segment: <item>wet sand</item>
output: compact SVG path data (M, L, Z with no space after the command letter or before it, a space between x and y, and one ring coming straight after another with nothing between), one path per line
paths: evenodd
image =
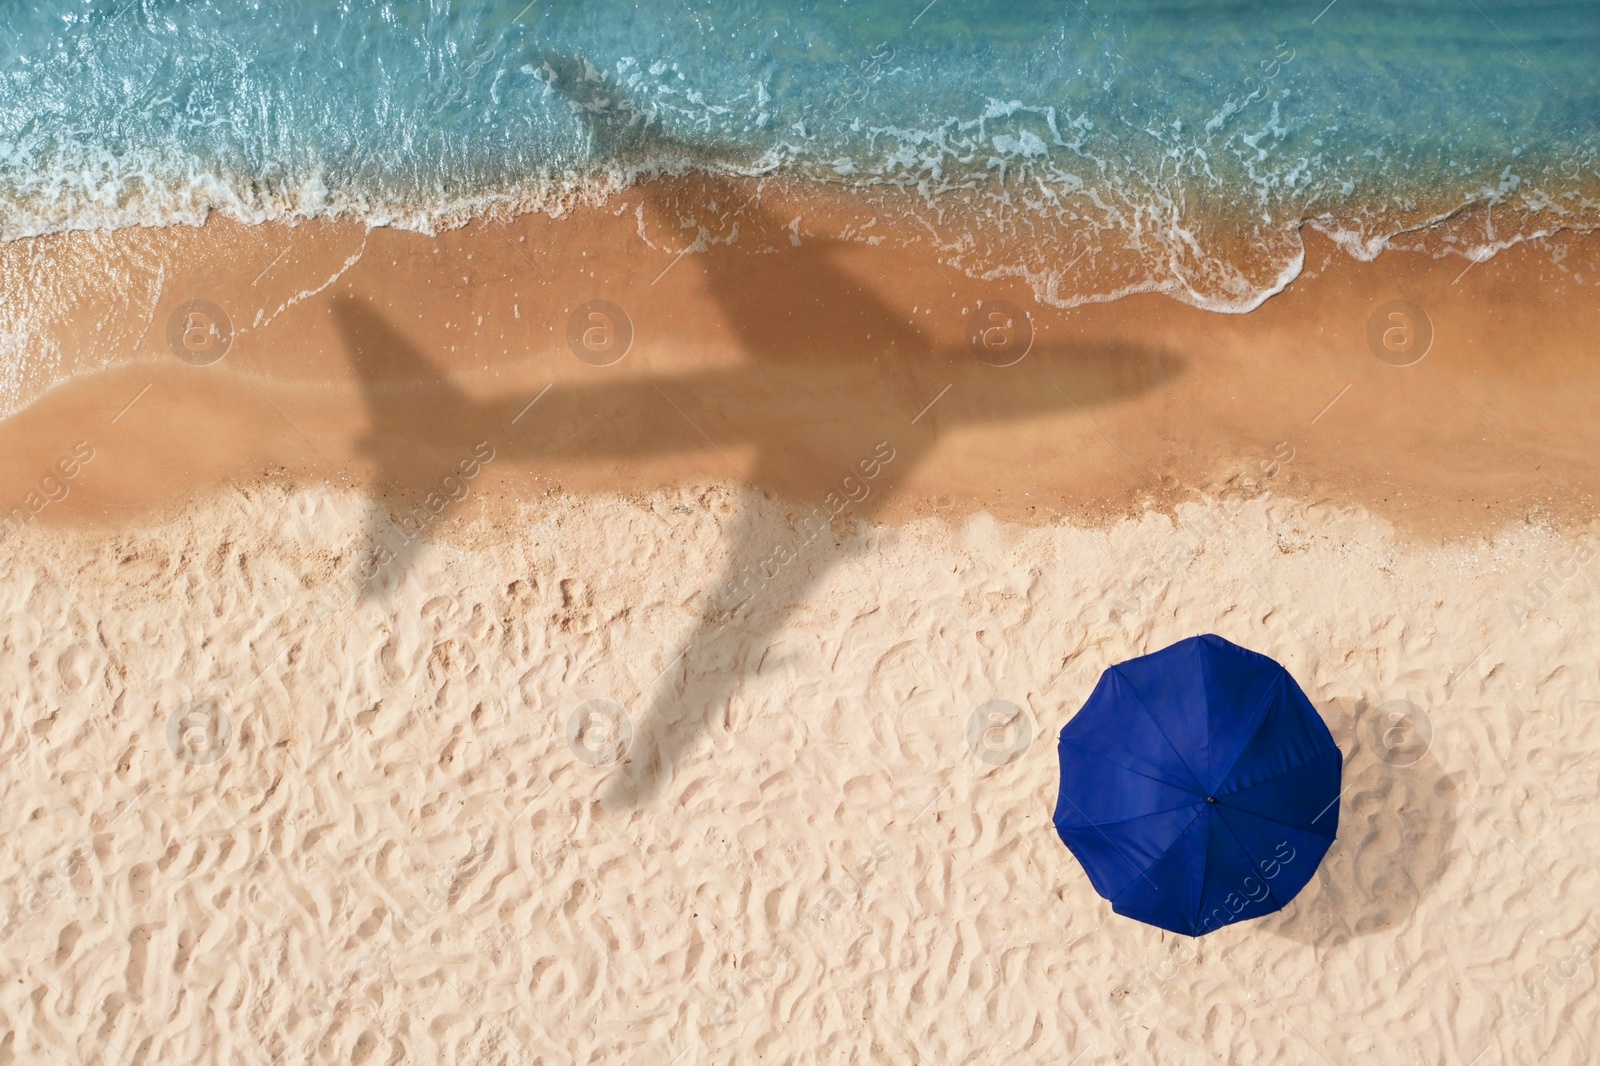
M1592 510L1598 434L1588 408L1600 374L1588 345L1600 325L1600 239L1569 237L1518 247L1481 264L1393 251L1368 264L1353 261L1309 229L1303 276L1250 315L1215 315L1155 294L1062 311L1039 305L1019 282L971 282L893 230L877 236L848 208L771 184L663 180L564 216L481 222L435 236L333 223L248 228L217 218L203 227L56 236L4 248L8 276L28 277L32 343L60 354L53 367L15 388L17 412L0 425L0 500L16 508L77 441L91 442L96 457L70 485L70 504L39 509L38 520L121 524L257 481L349 486L405 511L484 440L499 456L473 488L492 516L550 492L639 494L672 484L747 484L801 509L823 501L880 441L917 456L894 471L872 520L988 513L1008 521L1105 523L1228 488L1372 511L1411 535L1444 540L1534 519L1571 525ZM610 367L581 362L567 339L569 321L590 300L610 301L632 322L632 346ZM222 307L233 328L220 362L192 367L173 355L170 322L193 299ZM1000 301L1026 314L1034 336L1026 356L1012 366L990 366L973 354L971 324ZM1433 333L1425 354L1374 356L1368 321L1394 299L1423 310Z

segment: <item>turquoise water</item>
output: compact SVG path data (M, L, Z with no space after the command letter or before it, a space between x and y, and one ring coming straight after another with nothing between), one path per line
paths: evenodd
M1297 268L1300 225L1313 223L1369 256L1399 229L1443 226L1442 246L1473 256L1543 231L1593 226L1600 197L1600 5L1576 3L1413 2L1213 3L835 2L463 3L50 1L0 15L0 238L70 229L196 222L215 209L249 221L346 213L380 224L438 227L486 210L534 209L657 171L699 167L825 182L915 219L946 261L977 275L1021 275L1057 304L1153 287L1226 310L1251 306ZM1462 204L1493 208L1438 222Z

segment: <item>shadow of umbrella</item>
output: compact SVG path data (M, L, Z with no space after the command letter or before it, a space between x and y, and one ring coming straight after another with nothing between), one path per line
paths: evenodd
M1291 907L1264 922L1277 935L1322 949L1335 949L1354 939L1395 930L1409 922L1427 894L1440 884L1451 860L1458 821L1458 788L1433 755L1429 745L1410 740L1391 747L1383 743L1386 732L1393 737L1383 709L1360 701L1354 702L1354 736L1336 736L1346 755L1338 840L1325 856L1319 871Z

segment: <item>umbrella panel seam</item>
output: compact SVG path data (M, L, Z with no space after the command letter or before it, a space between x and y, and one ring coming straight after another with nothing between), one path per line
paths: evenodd
M1316 760L1335 752L1340 755L1342 766L1342 754L1336 746L1331 749L1320 749L1311 756L1267 777L1227 791L1214 793L1219 799L1224 796L1234 795L1280 779L1302 769Z
M1156 886L1154 882L1148 880L1150 879L1144 875L1144 870L1138 868L1133 859L1131 859L1113 839L1095 826L1097 832L1112 846L1128 865L1135 868L1138 872L1135 878L1129 881L1130 886L1138 877L1144 877L1151 885L1159 890L1159 886ZM1078 810L1081 815L1083 813L1071 799L1070 796L1067 796L1063 793L1068 802L1071 803L1075 810ZM1159 855L1157 859L1152 861L1159 861ZM1148 864L1147 866L1143 869L1148 869ZM1127 886L1123 886L1125 891ZM1179 838L1182 835L1180 831ZM1163 850L1163 856L1165 853ZM1117 894L1120 896L1120 892ZM1065 843L1064 837L1063 842Z
M1333 840L1337 839L1336 832L1332 834L1295 825L1286 821L1256 812L1242 807L1224 805L1219 803L1218 807L1223 807L1243 813L1251 817L1257 818L1301 832L1326 839Z
M1218 789L1227 782L1250 745L1259 733L1265 722L1265 709L1269 707L1274 697L1283 690L1285 680L1288 676L1286 671L1282 671L1268 687L1261 700L1251 714L1250 719L1255 725L1255 729L1248 733L1226 769L1214 779ZM1220 791L1211 794L1220 795Z
M1069 831L1093 829L1100 831L1106 828L1118 826L1163 814L1200 805L1195 803L1186 803L1180 805L1149 812L1139 815L1126 818L1121 818L1113 821L1062 827L1058 825L1058 831ZM1074 809L1082 813L1077 804L1073 803Z
M1148 870L1163 859L1183 837L1200 817L1207 813L1203 806L1174 838L1172 842L1154 859L1138 872L1138 876L1130 881L1111 901L1114 908L1118 905L1119 901L1132 887L1140 877L1159 892L1163 891L1162 886L1157 885L1148 875ZM1122 849L1118 848L1120 854Z
M1191 935L1197 938L1201 935L1199 923L1199 909L1204 906L1206 877L1209 869L1209 856L1210 850L1208 846L1202 854L1201 873L1196 901L1196 913L1190 920ZM1207 811L1207 817L1211 813Z
M1206 794L1202 789L1190 787L1157 777L1131 767L1126 766L1110 758L1103 753L1063 737L1060 742L1088 755L1095 757L1117 768L1174 789L1203 798Z
M1201 795L1206 795L1200 778L1194 771L1167 733L1146 702L1143 696L1120 670L1120 664L1111 668L1128 688L1138 706L1142 709L1169 747L1180 765L1188 772L1195 786L1192 790Z
M1280 910L1288 904L1280 900L1272 890L1270 883L1259 863L1244 844L1223 813L1219 810L1218 815L1219 819L1243 854L1249 862L1266 889L1268 894L1277 905L1275 909Z

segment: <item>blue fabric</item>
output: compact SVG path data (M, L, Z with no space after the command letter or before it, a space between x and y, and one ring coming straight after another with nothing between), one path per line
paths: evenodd
M1275 660L1206 634L1107 669L1083 708L1060 733L1061 787L1053 821L1059 834L1116 913L1191 937L1283 908L1309 880L1337 834L1343 758L1326 726L1293 678Z

